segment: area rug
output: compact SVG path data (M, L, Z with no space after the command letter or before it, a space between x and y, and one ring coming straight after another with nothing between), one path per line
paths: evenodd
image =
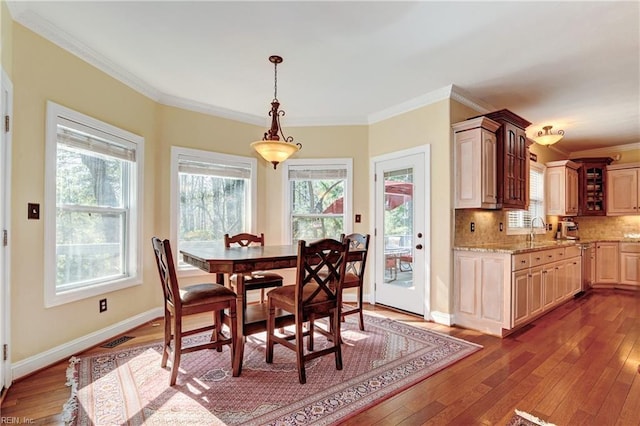
M63 414L68 424L81 425L212 425L216 424L235 425L335 424L372 406L479 350L481 346L449 336L369 314L365 316L365 331L359 330L355 316L350 316L342 325L344 370L336 370L333 355L317 358L306 365L307 384L299 385L294 352L276 344L273 364L265 364L265 333L247 337L242 375L232 378L228 346L221 353L211 350L199 351L183 355L176 385L169 388L169 369L160 368L161 343L110 351L103 354L71 359L67 376L72 395ZM318 350L328 343L319 334L315 342ZM209 337L202 335L191 338L201 341Z
M514 415L507 424L507 426L555 426L554 424L546 422L526 412L518 410L516 410Z

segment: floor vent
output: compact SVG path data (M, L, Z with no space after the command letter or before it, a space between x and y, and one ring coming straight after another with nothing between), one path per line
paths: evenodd
M123 336L108 342L101 345L100 346L104 348L112 348L117 346L129 340L134 338L134 336Z

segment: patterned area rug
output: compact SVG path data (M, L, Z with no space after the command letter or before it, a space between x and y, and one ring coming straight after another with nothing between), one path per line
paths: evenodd
M192 425L333 424L352 416L426 378L480 349L479 345L377 316L365 315L365 331L359 331L355 316L350 316L343 324L343 371L336 370L333 355L318 358L307 364L307 384L299 385L294 352L276 345L273 365L264 362L265 334L249 336L246 342L242 375L236 378L231 376L229 347L225 347L223 353L204 350L183 355L176 386L168 387L169 370L160 368L161 344L134 347L79 359L72 357L67 376L73 394L66 406L67 423L78 425ZM327 343L319 334L315 342L318 349ZM192 339L206 339L208 336L197 336Z

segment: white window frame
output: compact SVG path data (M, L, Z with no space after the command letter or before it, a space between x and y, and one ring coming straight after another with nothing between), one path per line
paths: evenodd
M507 226L506 231L507 235L523 235L531 233L531 227L529 223L522 227L514 227L510 226L511 221L510 218L511 215L518 215L522 216L525 214L525 210L514 210L506 212L505 219ZM541 208L544 213L540 216L544 219L546 225L546 201L544 196L545 192L545 188L546 166L536 162L530 161L530 171L536 171L542 175L540 180L542 187L540 191L542 195L541 202ZM534 234L544 234L546 230L538 220L533 229ZM530 197L532 192L530 187L528 192ZM530 199L529 204L531 205Z
M44 277L44 303L47 308L72 302L141 284L143 280L143 237L142 226L143 220L144 156L144 138L140 136L50 101L47 100L45 148L45 188L44 204L52 207L44 209ZM135 160L131 167L131 182L127 189L129 205L128 210L127 233L124 237L126 249L127 275L122 278L87 285L59 292L56 285L57 258L56 253L56 216L57 212L56 189L58 132L57 125L73 123L79 129L88 129L111 139L126 142L135 152Z
M220 164L250 168L251 172L249 202L250 200L250 206L248 210L250 215L246 220L250 227L246 232L252 233L256 234L257 212L257 160L256 158L233 155L176 146L171 146L171 165L170 174L171 178L170 187L170 240L173 247L178 248L178 237L179 193L179 163L181 159L192 160L200 162L208 162L214 164ZM178 253L174 253L174 259L176 266L178 276L188 276L207 275L207 273L195 267L188 265L180 264L181 255Z
M289 174L289 169L318 169L316 170L341 168L346 170L347 175L343 200L343 212L344 234L351 234L353 227L352 223L353 201L352 191L353 187L353 158L329 158L327 159L290 159L285 162L282 168L283 184L283 207L284 211L283 218L283 241L287 244L295 244L292 240L292 221L291 192Z

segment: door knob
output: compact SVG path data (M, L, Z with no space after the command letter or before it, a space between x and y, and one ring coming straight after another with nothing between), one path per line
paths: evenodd
M417 244L415 248L419 250L421 250L423 247L423 245L421 244Z

